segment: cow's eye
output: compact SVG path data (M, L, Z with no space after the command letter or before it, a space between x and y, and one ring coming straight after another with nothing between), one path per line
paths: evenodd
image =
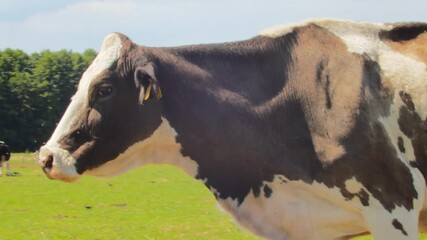
M113 92L113 87L110 85L104 85L106 86L101 86L98 88L97 95L97 99L104 99L110 96Z

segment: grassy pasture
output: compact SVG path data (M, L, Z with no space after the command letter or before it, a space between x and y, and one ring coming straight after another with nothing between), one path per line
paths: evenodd
M76 183L71 184L48 180L36 164L32 154L15 154L11 157L11 170L18 172L21 176L12 177L0 176L0 240L21 239L95 239L103 240L114 239L126 240L131 239L257 239L235 226L230 217L219 210L212 195L202 184L192 179L179 170L171 167L161 166L151 166L135 170L118 177L107 179L100 179L92 177L85 177Z
M0 240L21 239L95 239L103 240L114 239L126 240L133 239L257 239L236 226L228 215L219 210L212 195L201 183L192 179L177 169L165 166L150 166L135 170L118 177L107 179L101 179L90 177L84 177L78 183L68 184L57 181L49 181L36 164L32 154L13 154L11 161L12 170L20 173L20 176L12 177L0 176ZM372 238L366 237L357 240L367 240Z

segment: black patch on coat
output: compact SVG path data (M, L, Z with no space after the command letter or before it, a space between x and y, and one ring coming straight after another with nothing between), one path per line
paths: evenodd
M280 184L284 184L287 183L287 180L285 179L281 176L279 176L278 179L280 180Z
M427 32L427 24L423 23L412 23L408 24L402 23L404 24L397 24L392 30L388 31L383 31L379 34L381 39L390 40L396 42L403 41L407 41L413 39L417 37L421 34L425 32Z
M405 147L404 146L403 138L402 137L398 137L397 142L398 147L400 151L400 152L405 153L406 151Z
M400 109L398 122L400 130L411 140L411 143L414 150L415 160L416 164L411 161L411 166L418 168L426 179L426 184L427 182L427 132L423 130L425 129L426 121L422 120L420 116L410 107L406 106L402 106Z
M369 206L369 195L365 190L361 190L357 195L362 205L366 207Z
M415 111L415 106L410 95L409 94L402 91L400 91L399 94L402 100L410 111Z
M411 167L415 168L419 168L419 167L416 161L410 161L409 163Z
M405 236L409 236L408 235L403 226L401 222L396 219L393 219L392 224L396 229L401 231Z
M263 189L264 193L264 195L266 198L270 198L273 192L271 188L266 185L265 185Z
M0 162L3 158L4 156L5 161L9 161L11 155L10 151L10 147L5 143L4 142L0 142Z
M369 194L363 189L362 189L357 193L350 193L347 191L343 191L342 189L342 193L346 200L349 201L353 199L355 197L359 198L360 203L364 206L366 207L369 206Z
M324 61L322 61L318 64L316 72L316 79L319 83L319 84L323 86L326 98L325 108L330 109L332 108L332 102L330 92L330 77L327 71L325 71L325 67L327 64L326 60Z

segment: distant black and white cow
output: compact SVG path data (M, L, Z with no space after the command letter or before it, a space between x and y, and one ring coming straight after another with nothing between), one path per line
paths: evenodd
M215 196L222 207L232 215L237 222L257 235L271 239L346 239L371 232L376 239L418 239L418 232L427 231L427 206L426 193L427 157L427 24L374 24L329 20L319 20L296 25L269 29L250 40L219 44L197 45L169 48L153 48L136 45L125 36L117 33L107 36L97 57L82 77L76 93L50 140L40 149L39 160L48 178L73 181L81 175L112 176L146 164L171 164L184 170L191 176L203 182Z
M9 160L11 155L9 146L3 141L0 141L0 175L1 177L2 173L3 164L5 164L6 170L6 175L12 175L12 173L10 170Z

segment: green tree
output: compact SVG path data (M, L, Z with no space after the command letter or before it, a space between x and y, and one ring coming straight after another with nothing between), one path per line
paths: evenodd
M4 140L8 142L14 151L23 151L28 150L32 151L38 148L49 136L65 110L82 74L95 57L96 52L92 50L87 50L82 54L64 50L56 52L48 51L44 51L40 53L35 53L30 56L19 50L6 49L0 52L0 140Z
M26 84L31 73L32 63L30 57L22 51L18 50L6 49L0 53L0 132L1 138L16 145L19 148L23 148L25 144L21 138L25 127L22 127L16 130L15 126L25 126L25 121L23 117L27 107L25 101L27 97L26 88Z

